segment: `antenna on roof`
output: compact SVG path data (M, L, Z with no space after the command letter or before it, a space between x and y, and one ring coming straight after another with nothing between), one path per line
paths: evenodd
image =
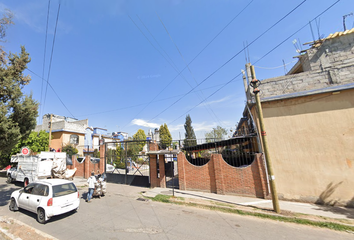
M315 20L317 29L318 39L319 41L321 39L320 32L319 27L320 29L320 18L318 19L318 23L317 21L317 17Z
M354 13L350 13L343 16L343 26L345 32L346 30L346 25L345 21L346 17L354 15L352 14Z
M309 21L310 29L311 29L311 33L313 38L313 42L315 42L315 39L312 27L311 21Z
M284 70L284 74L286 75L288 71L287 70L286 65L284 59L281 61L283 62Z
M298 43L298 40L296 39L295 38L292 42L295 48L297 53L300 53L301 51L301 47Z

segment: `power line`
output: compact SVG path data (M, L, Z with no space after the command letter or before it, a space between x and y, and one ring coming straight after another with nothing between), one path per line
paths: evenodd
M196 84L198 84L197 80L196 79L189 66L185 60L182 53L175 42L174 41L172 37L168 31L167 27L165 25L162 20L156 12L156 14L158 17L166 32L179 53L182 59L189 71ZM214 116L217 121L218 121L220 125L222 125L219 119L213 110L210 105L205 105L206 109L210 111ZM201 92L201 97L198 93L197 95L199 99L203 99L204 97L204 95L202 91ZM192 87L189 83L188 85L192 88Z
M265 54L258 60L254 63L260 62L259 61L268 55L277 48L292 37L297 33L303 29L313 21L326 12L339 2L341 0L338 0L330 6L314 18L308 23L296 31L284 40L282 41L269 51ZM180 118L184 116L191 111L197 107L209 98L236 79L238 77L242 74L241 73L239 74L224 84L218 89L211 94L206 98L195 106L190 109L180 116L168 124L170 124L174 122Z
M41 79L43 80L41 81L45 81L47 82L47 86L49 85L50 87L58 98L67 111L70 113L73 118L76 118L70 111L64 103L56 92L55 90L49 82L28 68L26 69Z
M180 98L162 111L154 117L153 118L148 121L150 121L156 118L174 105L196 88L206 81L212 76L226 65L242 52L245 49L251 45L255 42L279 23L283 20L298 8L304 3L308 0L304 0L289 12L283 17L266 30L261 34L245 47L244 47L218 68L202 81L198 84L192 89L186 93Z
M42 79L45 79L44 78L45 66L46 52L47 38L48 28L49 16L50 4L50 0L49 0L48 5L47 15L46 28L45 38L44 51L43 64L42 75ZM40 103L40 107L39 122L41 122L42 111L42 99L43 89L43 85L44 81L42 80L41 89Z
M314 18L308 23L306 24L302 27L287 38L285 39L280 43L264 55L253 64L255 64L260 61L274 50L284 43L284 42L288 40L292 37L297 33L303 29L308 25L312 26L311 25L311 21L312 22L326 12L338 3L341 0L337 0L336 2L331 5L326 9Z
M46 98L47 91L49 82L50 76L51 67L53 54L54 50L56 35L57 27L59 16L61 3L59 2L58 10L57 15L56 21L54 34L52 47L50 61L48 73L47 80L46 79L47 83L45 93L45 95L43 103L43 109L44 109Z
M246 8L254 1L252 0L230 21L229 21L227 25L218 32L214 38L210 40L208 44L189 62L187 66L182 69L164 88L153 98L143 110L153 102L168 86L172 84L172 83L177 77L181 75L181 74L187 67L189 65L205 50L223 31L242 13L246 10ZM133 22L138 28L146 38L147 38L145 35L135 23L134 20ZM148 40L150 43L151 44L150 40ZM130 17L129 18L132 20Z

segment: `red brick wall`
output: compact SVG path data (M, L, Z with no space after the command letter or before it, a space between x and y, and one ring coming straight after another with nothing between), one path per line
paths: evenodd
M157 155L150 154L150 185L152 188L156 187L160 187L164 188L166 187L165 168L165 159L164 155L159 155L159 160L158 158L159 164L159 178L157 175Z
M69 169L72 169L77 168L76 172L74 176L77 177L82 177L87 178L91 176L91 172L94 171L96 175L98 170L101 174L102 173L104 172L105 160L104 155L105 157L105 150L104 145L100 145L100 162L95 164L90 161L90 156L86 156L85 161L81 163L77 161L76 155L72 157L72 161L73 165L72 166L68 166Z
M178 154L178 163L179 185L181 190L194 190L210 192L221 194L234 194L246 196L260 197L265 198L269 196L266 179L264 162L261 154L257 154L255 161L249 166L241 168L232 167L224 161L221 154L213 154L210 161L205 166L195 166L188 162L183 153Z

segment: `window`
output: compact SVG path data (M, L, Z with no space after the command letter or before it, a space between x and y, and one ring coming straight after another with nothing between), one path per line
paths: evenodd
M70 138L70 143L73 144L78 144L79 142L79 136L77 135L71 135Z
M32 194L42 196L48 196L49 190L48 186L41 184L37 184L33 189Z
M53 197L58 197L66 195L77 192L77 190L76 186L72 183L69 183L65 184L53 186Z
M30 194L32 194L33 189L36 185L33 183L30 184L26 187L24 188L24 192Z

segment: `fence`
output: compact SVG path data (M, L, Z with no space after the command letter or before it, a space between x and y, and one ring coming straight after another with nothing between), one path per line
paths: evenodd
M215 139L184 140L184 144L182 148L185 152L186 157L189 162L194 165L198 166L202 166L206 164L210 161L211 154L216 153L221 154L225 162L234 167L242 167L250 165L254 161L255 153L259 152L257 140L257 136L255 134L245 136L235 137L227 140Z

